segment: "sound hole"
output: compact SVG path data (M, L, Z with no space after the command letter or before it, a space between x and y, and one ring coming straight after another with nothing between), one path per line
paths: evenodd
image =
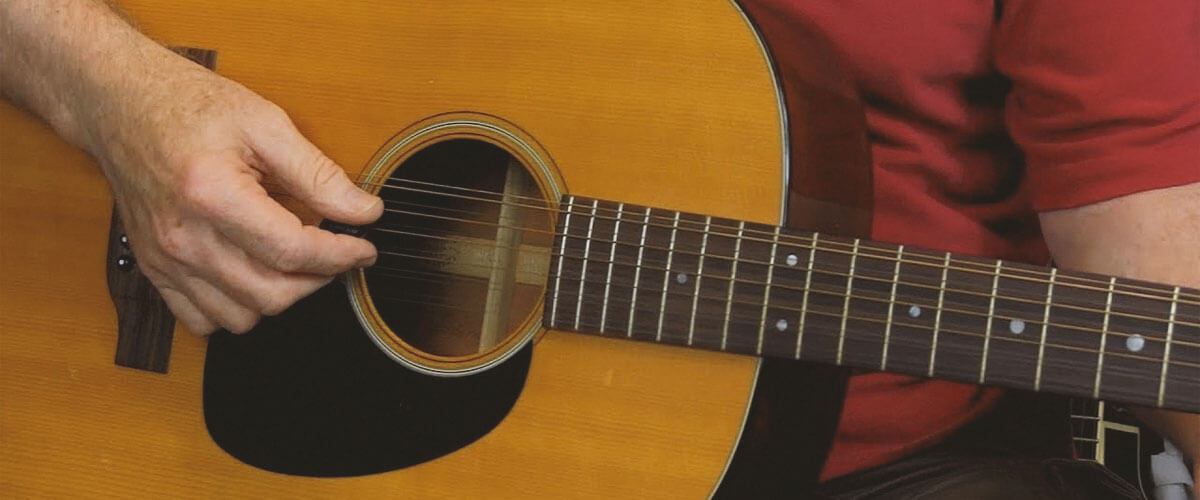
M543 296L554 222L544 196L524 166L503 148L478 140L456 139L436 143L412 155L395 169L379 192L387 210L368 235L380 251L377 264L365 272L366 285L380 317L398 338L416 350L442 358L474 358L491 351L525 330Z

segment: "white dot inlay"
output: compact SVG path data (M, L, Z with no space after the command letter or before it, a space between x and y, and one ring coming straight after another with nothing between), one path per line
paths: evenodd
M910 317L917 318L921 315L922 311L920 307L915 305L911 305L907 312Z
M786 331L788 327L788 323L786 319L779 319L775 325L776 329L781 332Z
M1012 319L1009 324L1009 329L1011 333L1016 334L1021 334L1025 330L1026 324L1023 320L1019 319Z
M1138 334L1134 334L1126 339L1126 345L1127 349L1133 352L1140 352L1144 348L1145 344L1145 339L1142 335Z
M680 284L686 284L688 280L688 276L687 275L683 273L679 273L676 277L676 281Z
M798 264L799 260L796 254L790 254L786 256L785 262L789 266L794 266Z

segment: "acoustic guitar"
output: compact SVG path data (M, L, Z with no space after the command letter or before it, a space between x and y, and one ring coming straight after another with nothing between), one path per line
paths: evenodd
M801 400L835 384L842 372L796 384L797 360L1200 411L1200 291L950 254L864 240L870 219L870 180L861 109L846 76L808 34L766 45L737 3L723 0L574 4L567 2L241 2L128 0L119 5L148 35L196 56L287 109L302 131L370 190L386 198L386 216L371 227L325 227L368 237L381 249L378 265L349 275L243 336L177 334L128 255L102 177L84 154L65 145L38 121L5 104L0 108L0 489L13 496L543 498L701 498L759 481L752 473L764 462L777 470L758 484L785 483L793 461L772 462L756 431L780 412L758 404L789 386ZM774 68L770 50L804 50L811 68ZM825 424L836 418L836 404L808 407Z

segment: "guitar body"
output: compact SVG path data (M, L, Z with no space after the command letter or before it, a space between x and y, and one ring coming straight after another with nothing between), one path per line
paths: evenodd
M206 340L176 331L166 374L121 367L113 364L117 321L105 283L105 249L112 199L98 170L86 155L66 145L38 121L3 102L0 112L0 419L0 489L14 496L264 497L293 496L517 497L698 498L710 495L724 473L742 432L760 361L752 358L547 331L509 361L526 364L508 371L515 403L501 403L496 426L460 449L396 470L349 477L321 478L282 474L247 465L214 442L204 418ZM354 177L395 134L423 120L455 111L498 118L528 134L553 162L540 184L552 182L564 192L774 224L785 214L789 144L782 99L766 50L739 8L731 1L598 3L526 2L517 7L507 2L247 2L131 0L119 5L146 34L168 45L215 50L218 70L285 108L301 130ZM353 324L338 335L363 335Z

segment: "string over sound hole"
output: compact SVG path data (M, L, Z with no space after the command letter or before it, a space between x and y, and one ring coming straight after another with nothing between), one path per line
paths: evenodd
M380 318L401 342L415 350L414 356L447 361L477 359L499 349L515 348L510 341L526 332L544 292L553 227L553 211L524 165L505 150L490 143L466 138L441 141L414 153L397 166L378 191L385 203L385 213L366 235L380 251L377 264L363 273L368 292Z

